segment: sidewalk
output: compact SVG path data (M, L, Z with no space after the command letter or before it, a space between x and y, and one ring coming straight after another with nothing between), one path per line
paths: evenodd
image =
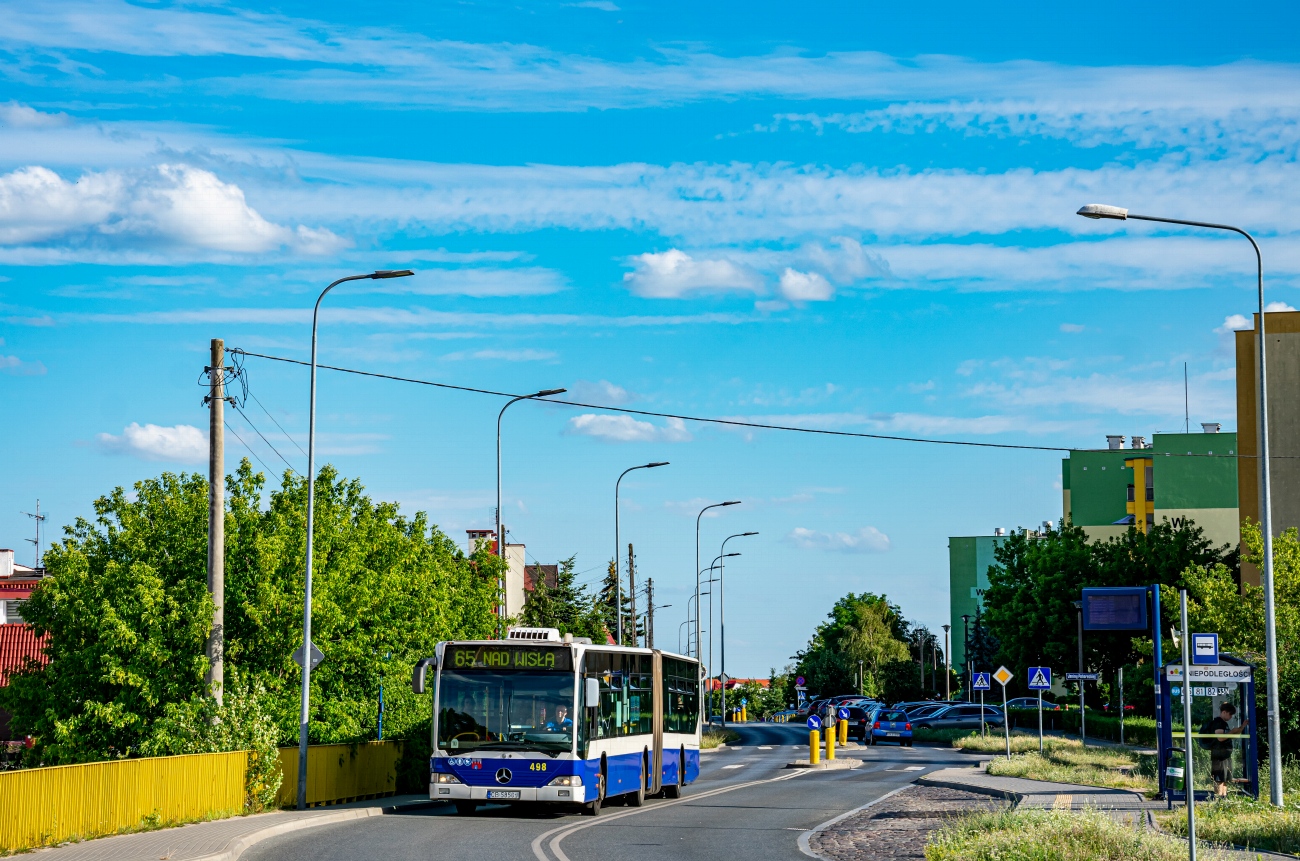
M353 819L390 814L431 804L424 795L404 795L298 811L280 811L194 824L144 833L113 836L36 851L32 857L41 861L215 861L235 861L246 849L265 839L297 830Z

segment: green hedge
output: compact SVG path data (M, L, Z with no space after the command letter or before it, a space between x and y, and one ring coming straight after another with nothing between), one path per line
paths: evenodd
M1124 718L1124 743L1155 748L1158 742L1155 721L1151 718L1129 716ZM1120 722L1118 716L1112 716L1089 709L1087 713L1086 728L1088 737L1117 742L1120 740ZM1079 710L1070 711L1043 710L1043 728L1077 734L1079 730ZM1011 709L1009 711L1012 728L1036 731L1038 724L1038 713L1036 709Z

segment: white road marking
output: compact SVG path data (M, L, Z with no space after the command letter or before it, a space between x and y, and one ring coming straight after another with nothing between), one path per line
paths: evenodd
M809 772L803 771L794 771L776 777L745 782L665 802L634 809L609 816L594 817L579 825L566 824L538 835L531 844L534 856L541 861L550 861L545 851L547 838L552 838L549 843L549 849L557 861L571 861L560 846L564 838L577 831L625 817L694 801L754 786L797 778Z
M759 746L758 749L761 750L769 750L773 749L772 746Z
M746 763L740 763L736 764L727 765L722 767L724 770L729 769L735 769L745 767Z
M911 771L924 770L925 766L908 766L901 768L889 768L885 771L896 772L906 772Z

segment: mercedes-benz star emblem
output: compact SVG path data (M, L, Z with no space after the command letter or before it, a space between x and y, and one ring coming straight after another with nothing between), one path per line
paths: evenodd
M512 778L512 774L510 770L506 768L501 768L496 771L495 778L499 784L508 784Z

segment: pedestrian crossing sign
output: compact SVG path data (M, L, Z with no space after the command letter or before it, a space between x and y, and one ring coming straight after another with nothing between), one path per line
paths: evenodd
M1000 666L998 670L993 674L993 678L1000 684L1004 686L1013 678L1013 673L1004 666Z
M991 690L990 674L986 672L976 672L974 675L972 689L978 691Z
M1031 667L1029 670L1029 679L1028 688L1031 690L1050 690L1052 683L1052 670L1048 667Z

